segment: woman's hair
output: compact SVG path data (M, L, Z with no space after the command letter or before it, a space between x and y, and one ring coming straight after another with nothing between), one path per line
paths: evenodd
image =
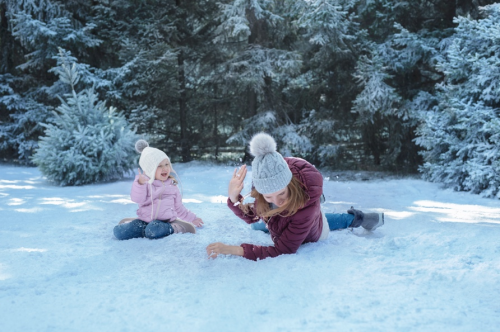
M280 215L284 217L288 217L293 215L300 209L304 207L306 203L310 198L304 188L304 186L299 180L292 176L292 179L288 185L288 196L287 203L283 206L275 209L271 209L268 202L265 199L263 195L258 192L255 188L252 187L251 196L255 198L254 206L256 207L256 215L267 221L271 216ZM248 213L252 203L250 204L240 204L240 209L246 214ZM282 211L286 214L281 215Z

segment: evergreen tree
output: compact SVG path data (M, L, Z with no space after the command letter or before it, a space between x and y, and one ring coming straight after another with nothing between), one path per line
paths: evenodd
M118 0L112 2L102 1L96 6L94 22L98 26L99 34L104 41L104 53L109 54L114 53L115 58L110 68L106 70L116 88L108 91L108 96L125 110L131 121L137 125L139 132L147 133L156 145L167 151L174 159L180 158L184 161L190 160L193 147L204 142L207 137L211 137L213 132L212 116L207 116L207 109L211 111L212 105L203 104L213 99L210 95L214 92L203 87L208 84L205 75L213 65L213 54L218 53L217 47L210 44L216 24L214 18L218 5L211 1L173 1L164 0L142 1Z
M478 20L467 17L460 17L456 19L457 26L455 34L446 42L447 49L438 66L445 76L444 82L438 86L435 101L428 110L424 109L421 114L422 120L418 130L417 143L425 149L422 153L425 163L421 169L427 179L443 183L458 190L470 191L484 195L482 196L500 198L500 41L498 33L500 26L500 4L484 7L484 17Z
M227 111L232 114L231 135L227 142L245 146L252 135L260 131L265 131L275 136L282 149L301 153L304 147L297 146L297 142L306 141L298 132L297 124L300 116L295 123L292 118L295 110L282 93L290 77L296 76L300 71L302 63L300 53L292 48L297 37L288 8L294 3L287 1L271 1L267 0L251 1L235 0L220 6L222 10L215 43L221 47L224 52L216 71L225 74L214 77L222 98L229 102Z
M49 123L51 119L51 111L57 104L57 99L49 88L58 78L47 71L55 65L54 57L57 53L57 48L62 47L82 56L86 55L85 49L96 47L101 42L89 34L93 27L81 20L91 1L81 1L71 0L64 3L48 0L0 0L1 17L0 36L1 51L0 56L0 108L2 115L0 126L0 148L5 156L25 164L30 164L30 158L34 149L36 149L39 136L43 133L40 123Z
M38 139L43 130L41 124L51 122L51 116L47 106L37 101L37 93L34 91L22 95L16 92L13 88L22 86L27 82L22 82L22 79L9 74L0 75L0 107L2 116L0 120L0 150L3 151L4 157L17 160L20 164L30 164L30 159L34 150L38 147Z
M99 101L94 89L87 89L77 93L75 87L79 80L76 64L70 65L62 51L58 61L58 65L55 69L62 82L70 86L71 92L67 94L65 99L60 98L62 103L54 114L54 123L45 125L45 136L40 139L39 147L33 157L33 161L48 180L60 185L80 185L105 181L121 179L128 172L134 169L136 158L134 147L135 142L138 138L122 114L117 112L113 107L107 108L104 101Z
M353 92L356 88L352 75L362 46L365 42L363 34L358 25L355 11L356 1L348 0L318 0L314 1L299 1L292 7L294 15L294 23L298 30L299 41L295 44L303 55L303 65L300 75L290 79L285 91L289 101L299 113L294 116L296 123L300 123L300 133L308 137L313 146L307 158L315 163L334 167L351 166L359 163L358 156L349 152L344 148L348 145L353 146L358 136L354 121L356 117L350 111L353 96Z
M368 38L372 41L358 64L356 75L361 91L355 99L353 111L361 115L358 120L362 127L363 140L366 151L372 155L375 163L392 170L416 171L421 159L418 154L419 148L415 143L415 131L419 118L419 114L421 98L425 93L434 94L436 84L443 80L443 75L435 66L441 55L443 43L453 32L453 17L460 13L476 14L477 4L473 6L466 1L457 1L447 2L376 0L365 3L360 9L361 24L367 28Z

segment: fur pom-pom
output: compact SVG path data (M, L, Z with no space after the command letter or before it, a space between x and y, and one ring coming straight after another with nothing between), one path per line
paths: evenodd
M276 152L277 148L276 142L273 137L268 134L264 133L259 133L254 136L251 140L249 144L250 152L254 157L262 156L271 153Z
M142 139L139 139L135 144L135 149L138 153L142 153L142 152L146 147L150 147L149 146L148 142Z

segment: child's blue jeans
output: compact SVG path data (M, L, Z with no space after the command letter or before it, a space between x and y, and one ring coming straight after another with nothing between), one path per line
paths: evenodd
M331 230L346 229L351 225L354 218L354 215L346 213L325 213L326 218L328 222L330 231ZM265 222L261 221L256 223L251 224L251 228L255 230L259 230L263 231L267 233L268 232Z
M119 240L128 240L128 239L145 237L151 239L157 239L165 237L175 232L173 228L168 221L154 220L148 223L145 222L139 219L136 219L128 223L120 224L114 227L113 231L115 236Z

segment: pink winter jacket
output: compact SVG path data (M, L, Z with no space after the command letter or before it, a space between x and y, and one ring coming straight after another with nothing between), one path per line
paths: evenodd
M244 250L244 257L253 260L263 259L269 257L275 257L282 254L288 254L295 253L302 243L315 242L320 238L323 227L323 221L320 206L320 199L323 189L323 178L320 172L311 164L305 160L298 158L284 158L288 165L294 177L298 179L304 186L309 198L304 207L298 210L294 215L287 217L283 217L279 215L271 217L267 224L274 246L262 246L250 244L242 244L241 246ZM244 214L240 208L236 206L228 198L228 206L235 214L249 224L259 221L260 218L255 214L255 209L248 214Z
M168 220L172 221L176 219L181 219L185 221L191 222L197 218L195 214L190 211L183 206L180 192L176 184L170 178L166 181L154 180L152 184L146 183L142 185L139 184L137 175L133 183L131 191L131 200L139 205L137 215L139 219L146 222L150 222L155 219L164 221Z

